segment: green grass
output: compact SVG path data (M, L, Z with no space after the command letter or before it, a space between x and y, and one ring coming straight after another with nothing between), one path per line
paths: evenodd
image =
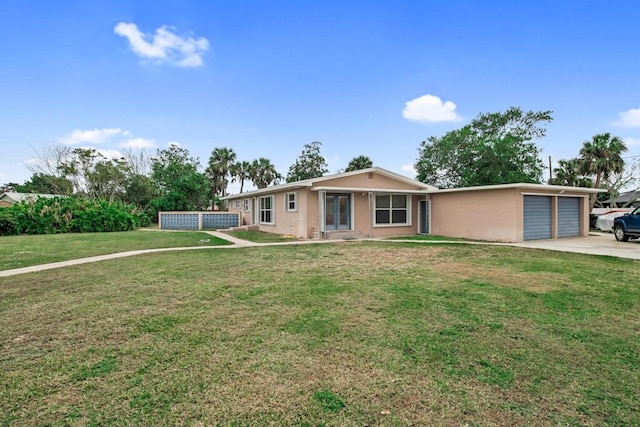
M257 243L269 243L288 242L297 240L297 238L273 233L269 233L257 231L230 231L225 233L233 237Z
M411 236L389 237L385 240L398 240L421 241L462 241L460 242L467 241L472 241L467 239L451 237L434 235L409 235Z
M508 425L631 426L640 422L640 347L640 312L639 261L496 246L422 245L382 242L342 242L333 244L263 247L150 254L0 279L0 425L283 425L300 426Z
M99 233L79 233L44 235L0 236L0 270L5 270L73 259L134 250L174 247L224 245L230 243L203 232L157 232L139 230L127 232Z

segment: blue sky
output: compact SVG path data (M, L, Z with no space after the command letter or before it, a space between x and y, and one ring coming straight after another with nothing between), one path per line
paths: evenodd
M515 2L511 1L188 1L40 1L4 0L0 9L3 20L0 43L3 64L0 68L0 182L23 182L32 175L27 168L35 149L57 143L98 148L109 154L129 147L155 150L175 141L206 163L213 147L233 147L241 161L267 156L284 175L307 142L320 141L331 172L344 168L352 156L368 155L376 165L410 176L422 140L460 127L480 113L503 111L513 105L528 110L552 110L554 119L545 139L537 141L545 160L575 157L582 143L597 133L610 132L626 140L630 156L640 155L640 35L640 2L636 0L609 2L584 0Z

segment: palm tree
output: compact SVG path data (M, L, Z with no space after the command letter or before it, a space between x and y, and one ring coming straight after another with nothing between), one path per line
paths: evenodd
M554 178L549 181L549 184L579 187L591 187L593 184L592 180L588 177L584 176L580 171L580 160L576 158L565 160L563 159L558 161L558 167L553 169Z
M610 133L604 133L593 136L592 141L585 141L579 153L579 168L580 172L586 175L595 175L594 188L600 188L603 181L608 179L611 174L620 173L624 170L624 161L621 156L623 152L627 151L627 147L620 137L612 137ZM597 194L592 194L590 202L590 207L592 210L595 205Z
M251 164L247 161L241 161L234 164L230 170L231 175L232 179L232 183L238 181L241 185L240 189L240 193L242 193L245 180L251 179Z
M279 174L269 159L268 159L262 157L253 161L251 164L250 178L254 184L259 189L265 188L271 184L277 184L283 176Z
M212 152L209 161L207 172L211 182L211 187L212 209L217 195L225 196L226 190L228 183L227 176L229 176L230 170L236 159L236 154L231 148L223 147L216 147Z
M373 162L369 157L364 155L360 155L350 160L344 172L349 172L359 170L370 168L373 166Z

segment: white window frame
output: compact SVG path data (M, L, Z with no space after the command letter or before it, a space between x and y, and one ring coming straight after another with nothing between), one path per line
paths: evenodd
M243 206L244 212L249 212L250 210L249 199L243 199Z
M258 205L259 223L262 224L275 225L275 215L274 196L272 195L270 196L258 197ZM270 222L263 221L263 213L267 214L265 213L270 212ZM267 201L265 200L270 200L270 208L263 208L263 201Z
M297 210L297 193L295 192L294 192L285 193L284 201L285 203L285 211L288 212L296 212ZM293 196L293 200L289 200L289 196ZM290 203L293 203L293 207L292 209Z
M412 198L410 194L392 193L376 193L374 196L374 205L372 222L374 227L404 227L412 225L412 208L411 204ZM389 221L392 221L393 217L393 210L406 210L406 222L402 223L377 223L377 210L389 210ZM393 196L400 196L405 197L406 201L405 208L393 208ZM389 208L377 208L377 201L379 196L385 196L389 197Z

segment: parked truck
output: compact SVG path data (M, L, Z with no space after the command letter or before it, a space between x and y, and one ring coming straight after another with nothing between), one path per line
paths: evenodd
M638 207L631 212L615 218L613 226L616 240L625 242L631 239L640 238L640 207Z

